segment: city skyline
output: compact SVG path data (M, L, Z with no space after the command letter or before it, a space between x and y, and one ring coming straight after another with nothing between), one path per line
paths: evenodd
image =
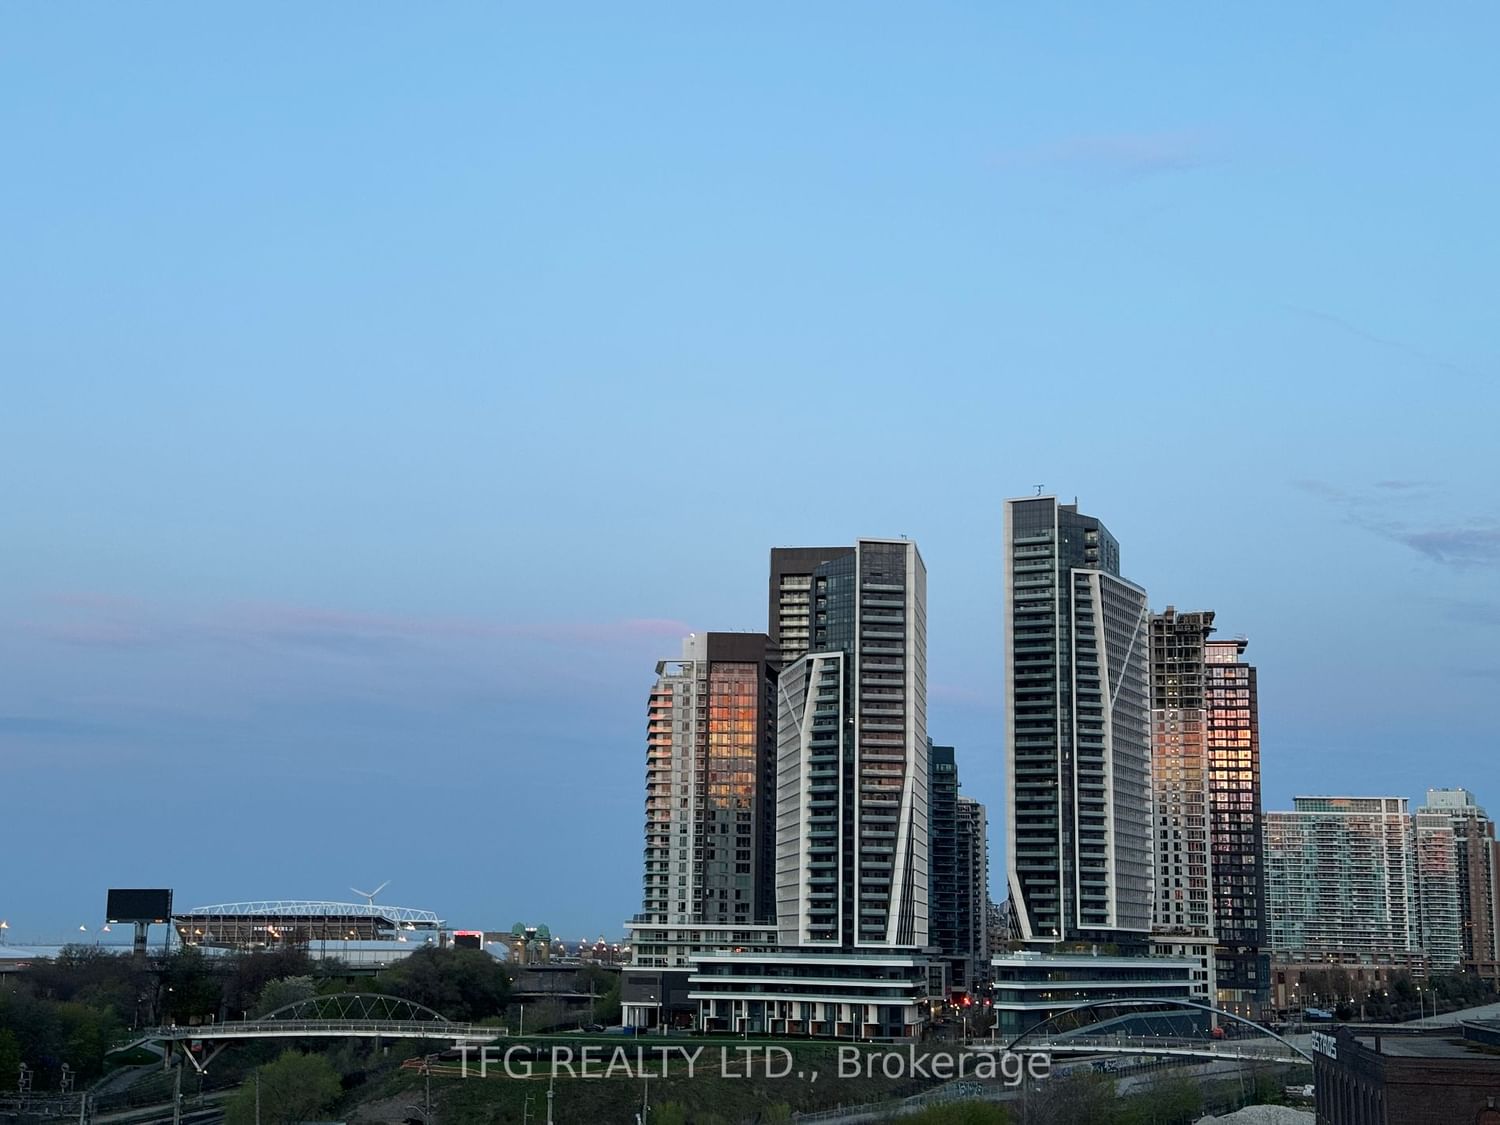
M19 910L12 908L6 916L9 919L22 919L19 934L16 923L12 920L10 941L14 944L19 944L25 940L27 934L49 940L60 941L72 940L72 936L78 932L78 925L71 922L69 916L58 916L59 920L53 923L50 930L32 923L29 927L26 922L27 914L24 908ZM609 919L601 919L591 929L587 918L581 927L576 924L571 928L579 930L578 939L590 939L599 932L612 936L621 931L623 927L617 922L612 925ZM983 747L965 747L962 752L962 760L968 764L964 776L969 777L975 774L983 774ZM404 902L408 899L413 899L414 904L424 906L431 905L425 900L418 902L414 900L423 898L423 891L411 891L412 886L421 886L408 881L405 887L394 888L396 899L391 899L391 893L383 895L383 899L398 900ZM1003 866L1000 871L993 870L996 865L992 863L991 880L991 892L995 901L999 901L1005 897ZM658 631L664 631L668 628L676 628L675 624L661 621L640 623L639 635L649 637ZM1305 790L1309 788L1300 779L1302 775L1289 771L1286 776L1288 780L1279 788L1289 792L1293 789ZM989 808L995 807L995 797L992 793L987 798L975 794L978 787L971 784L966 785L966 795L980 800ZM513 908L510 904L499 908L502 913L508 909L512 912L519 911L529 917L536 914L535 910L522 903L516 903ZM341 888L338 884L336 875L329 881L334 884L330 893L309 896L339 900ZM1430 786L1432 772L1424 767L1417 779L1424 784L1424 788ZM753 636L754 629L746 629L723 635L736 637ZM1291 802L1288 800L1279 805L1274 802L1268 802L1266 806L1267 810L1290 806ZM996 842L996 854L1003 857L1004 853L1003 838ZM84 925L90 921L86 911L76 912ZM1465 777L1468 787L1482 789L1482 785ZM495 918L473 919L468 920L487 923L496 922ZM304 887L311 886L316 890L316 883L304 881L297 884ZM682 634L674 633L677 644L682 642ZM337 628L339 623L327 622L328 627ZM98 940L98 934L92 933L92 926L90 940ZM140 871L139 867L128 868L139 875ZM83 604L92 607L92 601L84 600ZM1000 804L1001 820L1003 821L1003 804ZM1002 713L1002 708L995 708L997 716ZM241 895L234 897L253 898L253 895ZM465 918L449 920L465 923ZM668 646L673 642L664 637L664 641ZM639 873L634 876L639 887ZM627 920L631 915L627 913L621 917ZM114 883L131 880L114 879ZM202 896L205 902L210 901L209 896ZM267 884L262 880L259 885L264 888ZM768 647L768 651L774 650L774 644ZM558 932L567 932L567 926ZM1413 808L1417 803L1414 799L1412 803ZM1276 778L1271 779L1274 786ZM640 905L637 897L636 906ZM219 898L226 897L220 893ZM1442 779L1446 782L1453 779ZM661 646L656 646L659 652ZM1344 791L1350 787L1344 786ZM1003 858L999 862L1003 863Z
M1044 491L1085 500L1125 545L1120 569L1163 606L1212 607L1225 634L1248 634L1258 676L1265 809L1311 793L1405 794L1462 784L1486 800L1495 740L1474 700L1495 691L1500 511L1490 420L1500 410L1492 223L1500 156L1480 143L1496 103L1487 52L1500 16L1483 8L1452 19L1334 6L1225 14L975 8L660 12L454 9L446 21L409 11L299 12L297 30L167 2L148 11L32 5L5 13L0 108L17 174L0 183L0 463L6 548L0 555L0 913L12 942L98 926L105 887L173 885L182 904L341 895L390 879L382 899L437 910L458 926L540 920L574 940L611 934L639 908L640 728L651 669L691 631L765 629L763 556L772 545L910 536L929 567L927 731L959 753L965 792L991 809L991 893L1004 894L1002 500ZM432 869L432 847L495 873Z

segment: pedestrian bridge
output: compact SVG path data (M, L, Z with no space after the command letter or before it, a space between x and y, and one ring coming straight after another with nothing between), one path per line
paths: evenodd
M1005 1050L1073 1054L1137 1056L1170 1056L1296 1064L1312 1061L1307 1048L1239 1015L1196 1002L1176 999L1098 1000L1082 1004L1042 1021L1005 1045Z
M457 1044L482 1045L508 1034L506 1028L453 1022L429 1007L401 998L372 994L349 993L306 998L252 1019L190 1026L171 1025L145 1030L141 1040L161 1043L170 1054L175 1044L203 1044L206 1057L199 1061L191 1049L184 1052L200 1072L227 1044L239 1040L286 1038L375 1038L435 1040Z

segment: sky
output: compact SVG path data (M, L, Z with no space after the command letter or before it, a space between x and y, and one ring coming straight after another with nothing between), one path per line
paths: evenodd
M432 909L462 928L545 922L567 939L617 934L640 903L646 692L688 630L764 629L769 548L910 535L929 569L929 733L956 746L964 791L991 805L992 887L1002 895L1001 501L1045 488L1104 520L1155 608L1212 609L1259 669L1265 807L1317 792L1421 796L1428 786L1463 785L1500 807L1494 701L1500 693L1500 375L1494 4L1016 4L147 4L9 4L0 9L0 908L12 941L58 940L101 923L108 886L172 886L180 907L267 898L336 898L390 880L382 901Z

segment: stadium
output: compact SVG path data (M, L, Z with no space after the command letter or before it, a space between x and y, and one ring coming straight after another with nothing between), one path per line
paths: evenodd
M208 952L268 950L291 947L304 948L312 956L335 958L353 967L376 968L400 960L424 945L446 945L444 921L432 911L381 904L294 900L278 900L201 906L172 915L172 926L182 947L196 947Z

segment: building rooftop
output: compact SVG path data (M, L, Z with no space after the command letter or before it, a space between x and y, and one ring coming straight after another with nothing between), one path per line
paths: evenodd
M1351 1036L1362 1048L1392 1058L1455 1059L1479 1058L1500 1062L1500 1048L1467 1038L1458 1029L1446 1029L1441 1032L1426 1031L1413 1034L1409 1028L1394 1027L1387 1032L1360 1031Z

